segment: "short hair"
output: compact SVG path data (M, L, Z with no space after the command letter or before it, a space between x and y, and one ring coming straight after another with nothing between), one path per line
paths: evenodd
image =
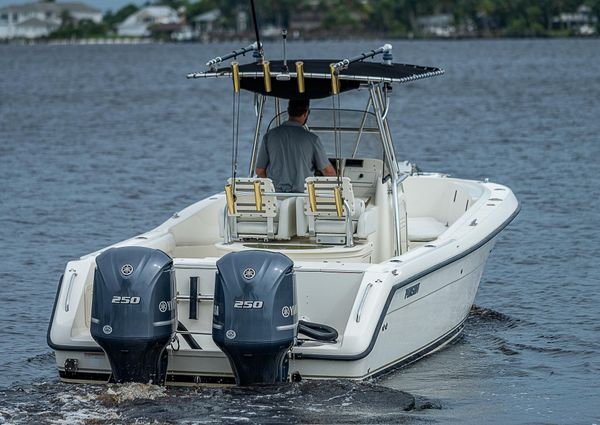
M288 109L287 109L289 116L298 117L302 115L309 110L310 104L309 99L290 99L288 105Z

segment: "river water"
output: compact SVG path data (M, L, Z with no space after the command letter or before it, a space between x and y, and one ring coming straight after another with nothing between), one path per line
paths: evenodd
M535 424L600 424L600 183L600 41L578 40L426 41L394 42L395 61L444 67L446 75L395 88L390 119L399 158L415 161L424 171L439 171L466 178L487 179L510 186L522 203L522 212L503 234L487 265L473 311L459 342L411 366L366 384L316 382L247 390L233 388L167 389L139 386L108 387L60 385L45 335L58 279L67 261L154 227L185 206L220 190L230 171L231 98L230 81L186 80L185 73L202 70L207 59L238 47L230 44L113 46L0 46L0 423L149 423L237 422ZM290 57L345 57L378 46L380 42L290 43ZM242 157L248 154L251 124L249 119L240 127ZM342 106L353 106L359 101L353 95L342 98ZM279 45L266 45L267 55L280 56ZM411 410L402 410L406 397L412 398ZM253 114L250 106L243 106L242 116ZM242 95L242 103L251 104L251 97Z

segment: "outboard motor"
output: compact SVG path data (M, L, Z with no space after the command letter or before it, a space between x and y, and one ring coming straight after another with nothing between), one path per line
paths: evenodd
M164 384L166 376L168 356L166 346L171 342L177 326L175 292L175 285L172 273L172 259L161 250L139 247L110 248L97 257L93 289L91 335L102 348L108 357L112 370L112 377L115 382L132 382Z
M226 254L217 263L215 286L212 336L214 341L227 356L233 370L238 385L266 384L285 381L287 377L287 354L295 341L298 325L295 282L292 261L285 255L267 251L250 250Z

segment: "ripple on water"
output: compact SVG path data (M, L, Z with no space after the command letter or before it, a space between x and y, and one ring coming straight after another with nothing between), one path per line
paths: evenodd
M309 381L297 383L243 388L235 387L167 388L143 384L101 385L36 384L29 386L22 386L0 391L0 397L5 402L0 410L0 422L19 424L31 423L68 424L149 423L221 423L225 422L298 423L413 423L423 421L418 412L442 408L438 402L421 397L416 398L410 394L371 383L341 381Z

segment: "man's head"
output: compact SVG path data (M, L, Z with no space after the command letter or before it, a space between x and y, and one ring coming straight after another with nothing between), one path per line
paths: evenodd
M310 102L308 99L290 99L288 106L288 115L290 120L300 122L301 124L305 124L308 117L309 112Z

